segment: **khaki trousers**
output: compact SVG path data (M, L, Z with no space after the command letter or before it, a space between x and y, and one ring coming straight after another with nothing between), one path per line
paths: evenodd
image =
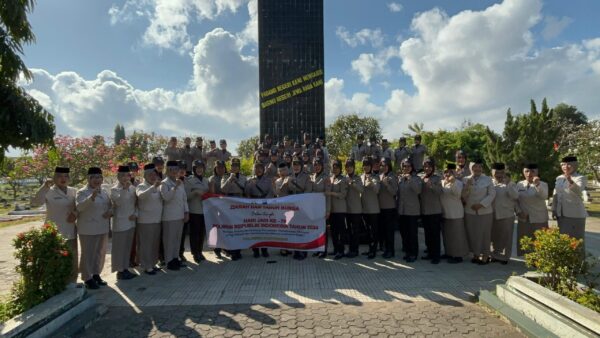
M512 253L513 236L514 230L515 216L501 219L494 219L492 229L491 236L491 240L493 249L492 253L492 257L499 260L505 261L509 261L511 257Z
M135 229L136 228L132 228L124 231L112 232L112 239L111 262L112 272L116 272L123 271L128 269L130 264L131 250Z
M534 232L541 229L548 228L548 222L542 223L530 223L525 220L519 219L517 229L517 256L523 256L528 251L523 250L520 243L521 239L526 236L534 239Z
M162 237L164 248L164 254L165 262L168 263L174 259L179 259L179 250L181 242L181 238L183 229L183 219L179 220L171 221L162 221L162 227L163 233Z
M79 254L78 253L78 245L76 237L75 239L66 240L66 242L71 251L72 255L72 273L69 280L71 282L76 282L79 270L78 263Z
M138 235L138 254L140 265L144 270L148 271L154 268L159 259L159 250L161 235L161 223L138 223L136 228Z
M93 275L100 275L103 269L107 250L108 234L92 235L84 235L78 234L81 248L81 253L79 269L80 271L82 280L86 281L92 278Z
M490 256L491 246L491 230L493 222L493 214L479 215L465 214L465 223L468 241L471 252L477 257L481 256L488 257Z
M443 225L442 229L443 241L445 250L445 254L452 257L463 257L468 254L469 250L467 239L466 231L463 217L458 219L443 219Z

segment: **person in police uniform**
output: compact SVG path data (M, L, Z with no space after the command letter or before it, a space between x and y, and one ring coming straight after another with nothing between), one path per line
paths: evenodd
M328 225L330 220L331 202L331 196L327 192L331 191L331 180L325 172L323 162L321 158L317 157L313 160L314 173L311 176L312 191L316 193L323 193L325 197L326 222ZM318 258L323 258L327 257L327 241L328 243L327 228L325 234L326 235L325 248L323 252L316 252L312 255L320 257Z
M402 162L402 173L397 183L398 211L402 241L402 246L405 253L404 260L409 263L416 261L418 256L418 220L421 213L421 209L419 197L423 188L423 183L420 177L416 173L411 161L406 160ZM394 221L389 221L386 230L386 251L385 258L394 257ZM436 250L432 247L432 251Z
M196 137L195 145L191 148L190 153L191 157L189 163L193 166L194 161L198 161L199 160L203 162L204 164L206 161L206 152L204 151L203 144L203 138L201 137Z
M213 175L208 179L209 187L209 192L213 194L225 194L222 190L222 179L227 174L227 170L224 161L216 161L215 166L213 170ZM218 259L223 259L221 252L222 252L222 248L214 248L213 251Z
M164 149L164 154L167 158L167 161L177 161L182 159L182 154L181 149L176 146L178 142L176 137L171 137L168 143L168 147Z
M216 143L214 140L210 140L209 143L209 149L206 153L207 169L209 172L213 170L215 166L215 162L218 160L217 157L217 152L220 150L216 147Z
M536 230L548 228L548 211L546 205L546 201L548 197L548 186L546 182L541 181L538 175L538 165L534 163L528 163L523 170L523 174L525 179L517 183L517 188L519 195L519 209L517 231L517 256L523 256L526 252L520 246L521 239L526 236L532 238Z
M362 208L361 195L364 191L364 187L360 176L355 173L355 161L351 159L347 159L345 165L345 169L347 176L347 184L348 186L346 198L346 206L347 210L346 215L346 219L347 233L349 245L349 250L345 257L352 258L358 256L359 250L360 237L362 226Z
M364 188L361 197L361 205L363 221L369 237L369 251L363 254L366 254L368 259L374 259L376 256L378 237L378 231L379 223L378 219L380 212L379 201L378 197L380 186L379 176L371 173L372 163L370 158L365 156L362 161L363 169L363 173L360 178Z
M117 178L118 182L110 189L110 198L112 205L113 211L111 227L112 231L111 262L111 267L113 272L117 272L117 279L124 280L132 279L138 275L129 272L131 247L132 247L137 216L135 187L131 183L129 166L118 166Z
M109 228L109 220L112 215L112 208L110 199L108 195L101 187L103 180L101 168L95 167L88 168L87 176L88 184L76 192L76 207L78 215L76 224L81 248L80 269L81 277L88 289L96 289L107 284L100 276L104 266L107 247Z
M288 135L285 135L283 139L283 152L289 152L293 153L294 152L294 148L292 142L292 141Z
M395 149L393 155L393 160L395 167L397 171L401 171L401 164L403 160L407 159L410 155L410 150L411 149L406 146L406 137L400 137L399 140L399 144L398 148Z
M148 164L144 166L144 181L136 187L136 191L138 211L137 225L136 227L138 234L138 254L141 266L144 272L149 275L155 275L159 269L156 265L159 259L159 249L161 241L161 222L163 205L160 190L161 181L156 172L154 164Z
M55 224L59 233L65 238L71 254L72 262L72 272L70 282L76 282L78 273L78 257L77 230L75 224L77 217L76 205L75 201L76 197L77 189L68 186L70 169L67 167L56 167L53 178L47 180L39 189L31 200L31 206L36 207L45 204L46 208L46 222L50 221Z
M164 248L164 257L168 270L179 270L183 265L179 258L179 252L184 224L189 220L189 212L186 193L183 180L179 176L180 167L178 161L167 161L167 176L162 182L160 188L161 196L163 200L162 223L162 236Z
M388 158L392 160L392 164L394 161L394 154L393 150L389 147L389 144L387 139L382 139L381 150L381 156L385 158Z
M192 153L191 138L189 137L185 137L184 140L184 144L180 150L181 154L181 160L185 162L186 166L185 171L186 169L186 176L191 175L193 158Z
M417 173L422 172L423 168L423 161L427 152L427 147L421 143L422 138L420 134L416 134L414 137L414 144L411 150L411 156L413 167Z
M577 239L584 240L585 234L585 225L587 214L584 204L584 193L587 183L587 178L577 172L578 164L576 156L566 156L561 161L561 170L564 173L556 178L552 207L552 216L557 219L559 231ZM585 246L583 246L583 252L585 252Z
M396 207L396 198L398 191L398 179L394 173L393 170L391 159L386 158L382 158L380 167L381 171L379 180L380 182L380 188L378 197L380 210L379 225L379 241L384 243L384 258L391 258L395 256L394 242L396 222L398 211Z
M477 158L470 166L471 175L463 178L464 188L461 194L465 203L464 207L465 211L465 223L469 245L474 256L471 262L483 265L488 264L491 256L490 248L491 244L491 230L493 222L493 203L496 193L493 183L490 177L483 174L483 161Z
M435 161L431 158L426 158L423 165L424 173L422 180L422 188L420 198L421 215L424 229L426 246L428 251L426 256L422 259L430 259L432 264L438 264L441 257L441 241L442 207L441 203L442 187L441 177L436 174L436 168ZM404 197L400 194L400 198Z
M366 155L369 156L376 156L380 159L382 154L382 150L381 148L377 142L377 138L375 136L371 136L369 140L369 144L366 149Z
M462 180L463 178L471 175L471 172L468 165L467 160L467 153L462 150L457 150L455 154L455 158L457 169L456 167L455 175L456 179Z
M272 180L265 176L265 168L263 164L257 161L254 165L254 176L247 180L244 191L246 196L249 198L259 198L263 199L268 198L274 198ZM263 257L269 257L268 248L253 248L253 254L256 259L262 254Z
M161 180L163 179L164 167L164 161L163 157L159 156L156 156L152 158L152 163L155 167L155 170L159 179Z
M309 175L303 171L302 160L295 156L292 160L292 170L290 175L289 194L297 194L308 193L312 192L312 183ZM307 257L307 251L294 251L293 259L302 260Z
M221 191L228 196L239 197L243 197L244 195L247 179L244 175L240 173L240 168L241 164L239 158L232 158L230 166L231 170L229 174L222 177L221 182ZM241 258L241 250L230 250L229 252L233 261L237 260Z
M219 150L215 152L216 159L219 160L227 162L231 159L231 154L227 149L227 144L225 139L221 139L219 143L220 143L220 148Z
M464 221L464 210L461 198L463 186L463 182L454 176L454 171L457 168L455 163L448 163L444 172L444 178L442 182L442 190L441 201L443 213L443 242L448 263L453 264L462 263L463 257L468 254L469 250L466 231Z
M201 160L195 160L192 167L192 175L186 178L185 183L185 189L190 213L189 222L189 229L190 247L193 258L197 264L206 259L202 252L206 232L205 227L205 221L203 212L202 197L205 193L209 192L209 186L208 179L204 178L205 170L205 163Z
M363 160L362 159L365 155L366 157L367 149L366 151L367 146L364 142L364 135L362 134L358 134L357 137L357 143L352 146L351 152L349 158L355 161Z
M332 242L334 249L334 260L342 259L345 255L345 246L344 242L347 237L346 224L345 222L347 209L347 204L346 199L348 188L348 183L347 178L342 175L342 163L338 160L334 160L332 163L332 173L330 178L331 182L331 190L324 192L330 196L331 203L330 214L330 218Z
M505 173L506 167L504 163L494 163L492 166L492 173L493 181L496 192L496 196L493 203L494 211L494 218L491 235L492 251L492 262L499 262L506 265L510 259L512 252L513 237L515 218L515 214L518 210L518 199L519 195L516 184L510 180L510 176Z
M280 163L280 160L277 149L272 149L270 152L270 161L266 168L266 172L265 175L270 178L273 179L277 177L278 168Z
M289 170L287 164L281 161L278 165L276 174L272 178L274 181L274 195L277 197L284 197L292 194L292 179L289 175ZM290 252L284 249L280 249L280 256L288 256Z

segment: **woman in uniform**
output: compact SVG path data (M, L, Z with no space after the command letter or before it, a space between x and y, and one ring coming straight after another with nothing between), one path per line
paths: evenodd
M79 238L81 250L80 265L80 269L81 277L88 289L96 289L107 284L100 276L104 266L105 258L107 247L109 228L109 220L112 215L112 209L110 199L108 195L101 187L103 180L101 168L95 167L88 168L87 176L88 184L77 192L76 197L76 206L78 214L77 223L77 231Z
M425 236L425 241L428 253L423 259L430 259L432 264L438 264L441 256L441 234L442 212L441 198L442 190L441 177L435 173L436 169L435 163L433 159L427 158L423 164L424 175L422 181L422 189L420 197L421 213Z
M247 180L245 176L240 173L240 168L241 164L239 158L233 158L231 161L231 170L229 175L224 175L221 180L221 188L222 192L228 196L237 197L243 197ZM229 250L232 260L237 260L241 258L241 250Z
M491 235L492 251L492 262L499 262L505 265L510 259L512 252L513 237L515 218L515 213L518 207L518 191L515 183L510 181L510 176L505 173L505 163L494 163L492 166L492 173L493 181L496 192L496 196L493 204L494 208L494 218Z
M179 258L179 251L184 223L189 220L189 212L186 193L183 180L179 176L179 163L176 161L167 161L167 176L162 182L160 188L161 196L163 200L162 227L162 238L164 246L164 257L167 264L167 269L172 270L179 270L182 266L182 262Z
M314 170L313 166L310 160L310 156L308 151L303 151L302 154L302 156L303 170L306 174L311 175L313 174Z
M189 224L190 238L190 247L193 258L197 264L206 259L202 252L206 232L205 227L205 221L203 211L202 196L209 191L209 187L208 180L204 177L205 169L205 163L201 160L194 160L192 167L192 175L187 178L185 182L185 188L190 214Z
M379 225L380 235L385 236L379 240L383 240L385 251L382 257L386 258L392 258L395 254L395 239L394 241L397 215L396 202L396 195L398 191L398 180L392 169L391 159L387 158L382 158L380 168L381 172L380 177L380 188L378 197L380 210Z
M346 200L348 189L348 183L346 177L343 176L342 171L342 166L341 161L335 159L332 163L331 188L331 191L325 193L330 196L331 202L330 218L332 241L334 249L334 259L337 260L343 258L345 254L345 245L344 243L347 237L346 224L345 222L347 209Z
M572 237L583 240L585 236L585 225L587 214L583 201L584 201L583 195L586 188L587 178L577 172L578 164L576 156L566 156L561 161L561 170L564 173L556 178L553 200L553 217L557 217L559 231Z
M141 266L145 273L149 275L155 275L159 269L156 266L159 259L159 248L161 240L161 220L163 204L159 189L161 182L153 164L144 165L144 181L136 187L136 191L138 207L137 232L138 230L138 252Z
M409 263L416 261L418 254L418 221L421 211L419 196L422 190L422 180L417 174L412 162L409 159L402 161L402 173L399 179L398 188L398 211L402 240L402 245L405 252L404 260ZM386 237L388 241L392 239L391 248L391 258L394 254L393 246L394 230L392 226L391 230L386 231Z
M490 259L491 231L493 220L493 208L492 204L494 200L496 192L492 181L490 177L483 174L483 162L477 158L470 166L471 175L463 178L464 186L462 196L465 203L465 223L469 245L473 256L472 263L476 263L482 265L488 264Z
M309 175L303 171L302 161L298 157L294 157L292 161L292 171L290 177L289 194L297 194L308 193L312 192L312 183ZM307 256L307 251L294 251L293 258L299 260L304 260Z
M372 163L369 157L364 157L362 161L363 169L363 173L361 177L362 184L364 188L361 197L362 217L369 236L369 251L365 253L368 259L372 259L375 258L377 249L377 240L379 223L378 219L380 212L378 194L379 194L380 186L379 176L371 173Z
M548 197L548 186L546 182L541 181L538 175L538 165L530 162L523 170L523 174L525 179L517 183L517 188L519 195L519 205L520 213L518 214L517 237L517 256L523 256L526 252L521 249L520 240L525 236L533 238L535 231L541 229L548 228L548 211L546 205L546 201Z
M355 161L351 159L347 159L345 165L347 177L348 190L346 198L347 209L346 218L347 232L349 240L349 251L346 255L346 257L351 258L358 256L359 246L359 242L362 226L362 210L361 195L364 191L364 187L360 176L355 174Z
M76 282L78 273L78 256L77 233L75 223L77 216L75 199L77 191L75 188L68 186L70 169L66 167L55 167L53 179L48 179L31 200L31 206L36 207L46 204L46 222L50 221L55 224L59 233L65 238L71 254L72 262L72 274L70 280L72 282Z
M326 193L331 190L331 181L327 175L324 171L323 163L321 158L316 157L313 161L314 172L311 176L312 191L316 193L322 193L325 195L326 211L326 223L329 224L330 218L331 203L330 196ZM327 255L327 244L328 240L327 231L326 229L325 251L321 252L322 253L316 252L312 255L321 258L325 258Z
M455 164L449 162L444 173L444 178L442 182L442 192L441 199L443 214L443 227L442 229L445 254L448 258L448 263L452 264L461 263L469 251L468 247L467 238L464 222L464 210L461 198L463 186L462 181L454 177Z
M213 175L208 179L209 187L209 192L212 194L224 194L221 187L222 182L222 178L227 174L226 166L224 161L216 161L213 171ZM221 252L222 252L222 248L214 248L214 253L218 259L223 259Z
M248 198L258 198L262 199L274 197L272 180L264 175L265 171L265 168L263 164L257 161L254 165L254 176L248 180L245 186L245 193ZM268 249L266 248L257 248L253 248L253 253L255 258L258 258L262 254L263 257L269 257Z
M118 182L110 190L110 197L113 208L113 214L111 226L112 230L111 261L111 267L113 272L117 272L117 279L124 280L132 279L138 275L129 272L130 262L130 255L133 242L135 228L137 216L135 187L131 183L130 169L129 166L118 166L117 178Z

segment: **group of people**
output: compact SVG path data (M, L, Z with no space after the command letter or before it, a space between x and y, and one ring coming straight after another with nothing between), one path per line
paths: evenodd
M231 157L223 139L219 150L212 142L209 152L202 147L202 139L198 138L193 148L187 138L184 147L178 148L174 138L164 152L166 159L159 155L143 167L143 181L135 177L139 168L135 163L119 166L116 185L103 187L102 169L89 167L86 186L78 190L69 186L69 168L57 167L54 176L40 188L32 201L32 205L46 204L47 219L54 222L73 252L73 281L80 274L87 287L93 290L107 283L100 277L104 264L109 231L112 235L112 269L122 281L136 277L129 269L138 264L147 275L155 275L162 264L172 271L185 266L184 239L188 233L192 257L198 263L206 259L203 254L205 231L202 201L205 194L253 198L271 198L304 193L323 193L326 202L327 236L332 239L334 259L358 257L360 243L368 243L368 250L362 254L373 260L381 250L385 259L396 256L395 232L399 227L405 262L415 262L419 255L418 227L421 223L424 229L426 253L422 258L437 264L444 258L450 263L459 263L471 253L473 263L484 264L495 262L507 264L512 254L513 233L516 219L518 239L533 235L535 230L548 227L548 185L539 178L537 164L531 163L522 168L523 181L512 182L503 163L491 164L491 176L485 176L481 159L467 160L467 154L460 150L456 152L456 161L439 171L434 160L426 156L427 149L416 134L413 147L406 147L406 139L401 138L397 149L391 150L385 139L380 147L373 138L368 146L360 134L346 161L330 160L322 136L314 141L305 133L303 146L292 144L287 136L282 143L274 144L268 134L256 149L252 176L247 177L240 172L240 159ZM551 214L557 218L560 231L577 238L584 238L586 213L582 197L587 178L577 173L577 158L568 155L560 163L563 174L556 178ZM242 257L241 250L222 250L216 247L213 252L221 260L225 254L235 261ZM307 252L281 250L279 254L301 260L307 257ZM254 248L253 257L269 257L267 248ZM313 255L323 258L329 254L327 249ZM356 172L357 160L362 163L362 175ZM81 255L78 263L77 237L81 248Z

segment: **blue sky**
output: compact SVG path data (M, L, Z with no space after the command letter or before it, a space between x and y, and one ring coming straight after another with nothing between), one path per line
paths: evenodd
M341 114L354 112L379 118L385 137L396 138L413 122L424 122L426 129L456 128L466 119L487 124L497 130L502 128L506 109L526 111L530 97L540 101L545 95L552 106L562 101L576 105L592 118L600 116L600 99L596 93L600 83L600 25L595 14L600 13L600 2L591 0L568 1L410 1L324 0L326 114L328 122ZM233 143L258 133L258 81L255 0L163 0L93 1L55 0L39 1L30 19L38 41L25 49L25 63L34 70L35 80L24 87L56 116L58 133L74 135L111 134L115 123L123 123L129 131L136 129L152 130L166 135L203 135L210 138L227 138Z

